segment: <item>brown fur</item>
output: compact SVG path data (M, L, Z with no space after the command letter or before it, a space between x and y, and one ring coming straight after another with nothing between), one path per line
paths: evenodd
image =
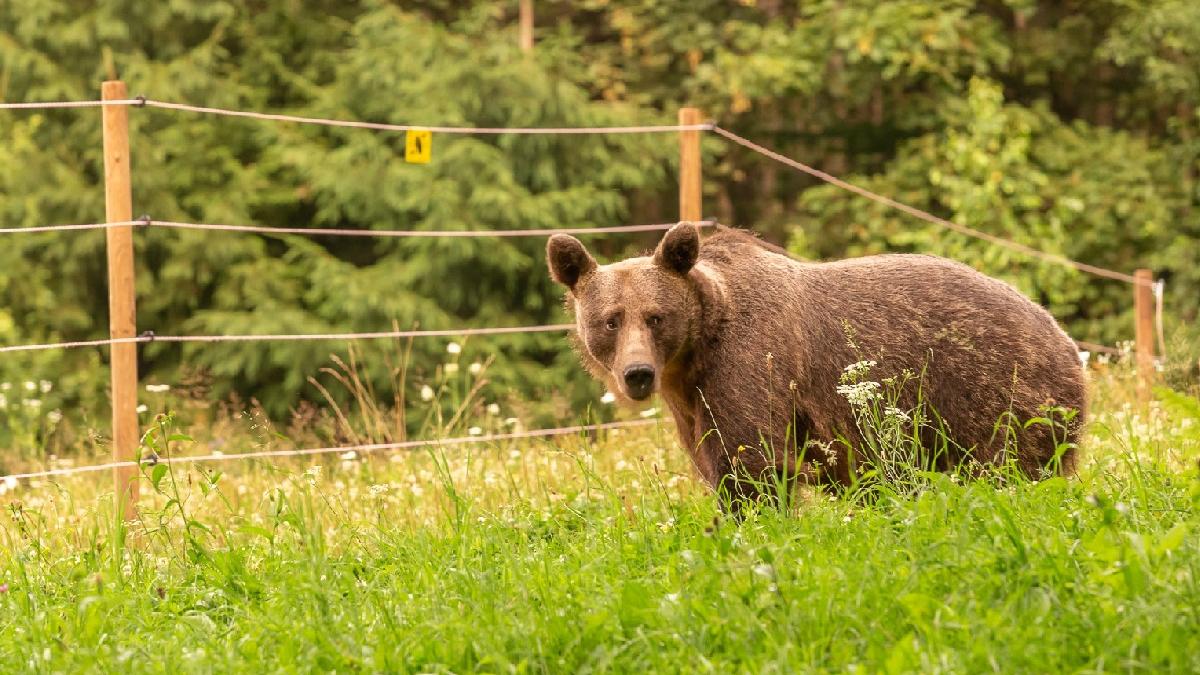
M1031 420L1049 404L1079 411L1065 440L1075 442L1086 404L1084 374L1074 345L1048 313L1008 285L955 262L926 255L881 255L821 264L804 263L742 231L722 227L702 242L694 225L680 224L667 233L654 254L600 267L576 239L558 234L547 245L553 278L568 286L567 307L576 315L578 349L587 368L627 402L631 396L622 375L633 365L646 363L654 369L654 384L675 419L681 442L689 451L700 474L714 487L725 486L741 497L755 497L755 487L740 479L849 483L852 479L849 452L863 442L850 405L835 389L845 366L868 358L879 362L869 378L877 381L908 369L920 375L904 393L903 406L915 403L917 385L956 445L937 465L945 469L969 457L988 465L1005 460L1005 419ZM1016 465L1028 475L1039 476L1052 461L1064 432L1036 423L1028 428L1014 424ZM805 456L806 440L830 445L833 458ZM1061 469L1070 471L1073 449L1061 458Z

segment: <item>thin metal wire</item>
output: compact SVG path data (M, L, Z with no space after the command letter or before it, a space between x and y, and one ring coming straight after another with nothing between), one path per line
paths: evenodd
M144 222L149 226L176 229L246 232L270 234L291 234L313 236L375 237L392 238L495 238L547 236L555 234L588 235L597 234L656 231L668 230L678 223L591 227L503 230L386 230L323 228L306 228L216 224L149 220ZM715 221L707 220L696 223L702 227L714 225Z
M1073 260L1060 255L1047 252L948 220L853 184L820 170L780 154L721 127L713 125L712 131L737 144L838 187L950 230L1020 252L1027 255L1071 267L1084 272L1136 285L1145 283L1128 274Z
M1122 353L1120 349L1114 347L1080 340L1073 340L1076 346L1082 350L1099 353L1103 353L1113 355L1119 355Z
M0 353L32 351L39 351L51 349L61 349L85 347L104 346L119 344L149 342L154 339L148 336L124 338L114 338L54 343L0 346Z
M0 109L19 110L77 108L128 105L142 105L142 99L116 99L112 100L59 101L33 102L0 103Z
M63 231L96 230L125 226L146 226L173 229L227 231L272 234L295 234L299 235L398 238L412 237L419 238L472 238L549 236L555 234L588 235L595 234L630 233L668 230L677 223L667 223L590 227L501 230L464 230L458 231L436 230L380 230L337 228L308 228L196 223L144 219L106 223L68 224L12 228L0 228L0 234L21 234ZM714 220L706 220L695 223L702 227L716 225Z
M256 334L232 335L163 336L156 335L146 340L157 342L214 342L344 340L417 337L448 337L515 334L565 331L574 329L574 324L554 324L549 325L447 329L441 330L422 330L313 334Z
M687 131L705 131L713 128L712 124L682 125L657 125L590 127L468 127L405 125L319 118L236 110L161 101L148 99L144 102L147 107L199 113L316 125L367 129L385 131L427 131L450 134L471 134L490 135L509 134L532 135L625 134L656 133Z
M202 342L297 341L315 341L429 337L459 337L568 331L575 328L574 324L553 324L548 325L420 330L310 334L257 334L177 336L148 333L135 337L38 344L16 345L0 347L0 353L101 346L130 343L168 342L173 343Z
M66 224L13 228L0 228L0 234L21 234L63 231L92 230L106 229L123 226L137 226L144 225L146 221L118 221L109 223Z
M529 326L468 328L450 329L311 334L255 334L178 336L147 333L136 337L101 339L84 341L6 346L0 348L0 353L101 346L128 343L147 343L154 342L187 343L249 342L260 341L321 341L429 337L460 337L551 332L567 332L576 329L575 324L549 324ZM1119 354L1119 349L1075 339L1076 346L1092 351Z
M399 442L302 449L280 450L173 457L160 457L152 462L143 461L147 464L186 464L280 457L292 457L351 452L366 453L434 446L450 446L562 436L592 431L614 430L661 423L657 418L532 430L528 431L437 439L417 440ZM0 479L30 479L88 473L118 468L139 466L139 462L124 461L78 467L63 468L8 475Z

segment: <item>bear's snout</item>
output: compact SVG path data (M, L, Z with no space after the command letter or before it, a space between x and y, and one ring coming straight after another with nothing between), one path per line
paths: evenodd
M625 369L623 374L626 391L630 398L640 401L646 399L653 393L655 378L655 371L652 365L643 363L631 365Z

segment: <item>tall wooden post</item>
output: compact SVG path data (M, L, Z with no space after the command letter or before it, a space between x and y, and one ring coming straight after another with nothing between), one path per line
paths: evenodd
M695 222L703 219L702 190L702 175L699 131L680 131L680 165L679 169L680 193L680 220ZM679 110L678 119L680 125L695 125L702 124L700 109L687 107Z
M110 105L102 107L106 213L106 222L126 222L132 220L130 162L127 105ZM137 460L139 433L137 414L137 344L131 343L111 344L111 388L113 416L113 460L117 462ZM131 338L136 336L134 262L132 225L107 228L107 251L110 337L115 338ZM138 494L137 467L126 466L114 469L115 497L119 510L127 520L135 517ZM107 81L102 84L102 100L122 100L128 98L125 82Z
M533 35L534 19L533 0L519 0L519 44L522 51L528 52L532 50L534 43Z
M1154 310L1153 275L1150 269L1137 269L1134 274L1135 344L1136 363L1139 379L1139 388L1144 399L1148 398L1150 386L1155 377L1154 348Z

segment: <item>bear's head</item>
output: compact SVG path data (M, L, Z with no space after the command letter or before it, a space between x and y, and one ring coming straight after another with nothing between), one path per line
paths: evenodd
M700 251L700 239L697 225L680 222L667 232L652 256L633 258L609 265L599 265L578 239L567 235L552 235L546 247L551 278L569 288L567 304L575 316L579 348L586 364L595 375L607 383L611 391L634 401L646 400L660 387L664 370L685 352L700 323L701 303L697 286L689 277Z

